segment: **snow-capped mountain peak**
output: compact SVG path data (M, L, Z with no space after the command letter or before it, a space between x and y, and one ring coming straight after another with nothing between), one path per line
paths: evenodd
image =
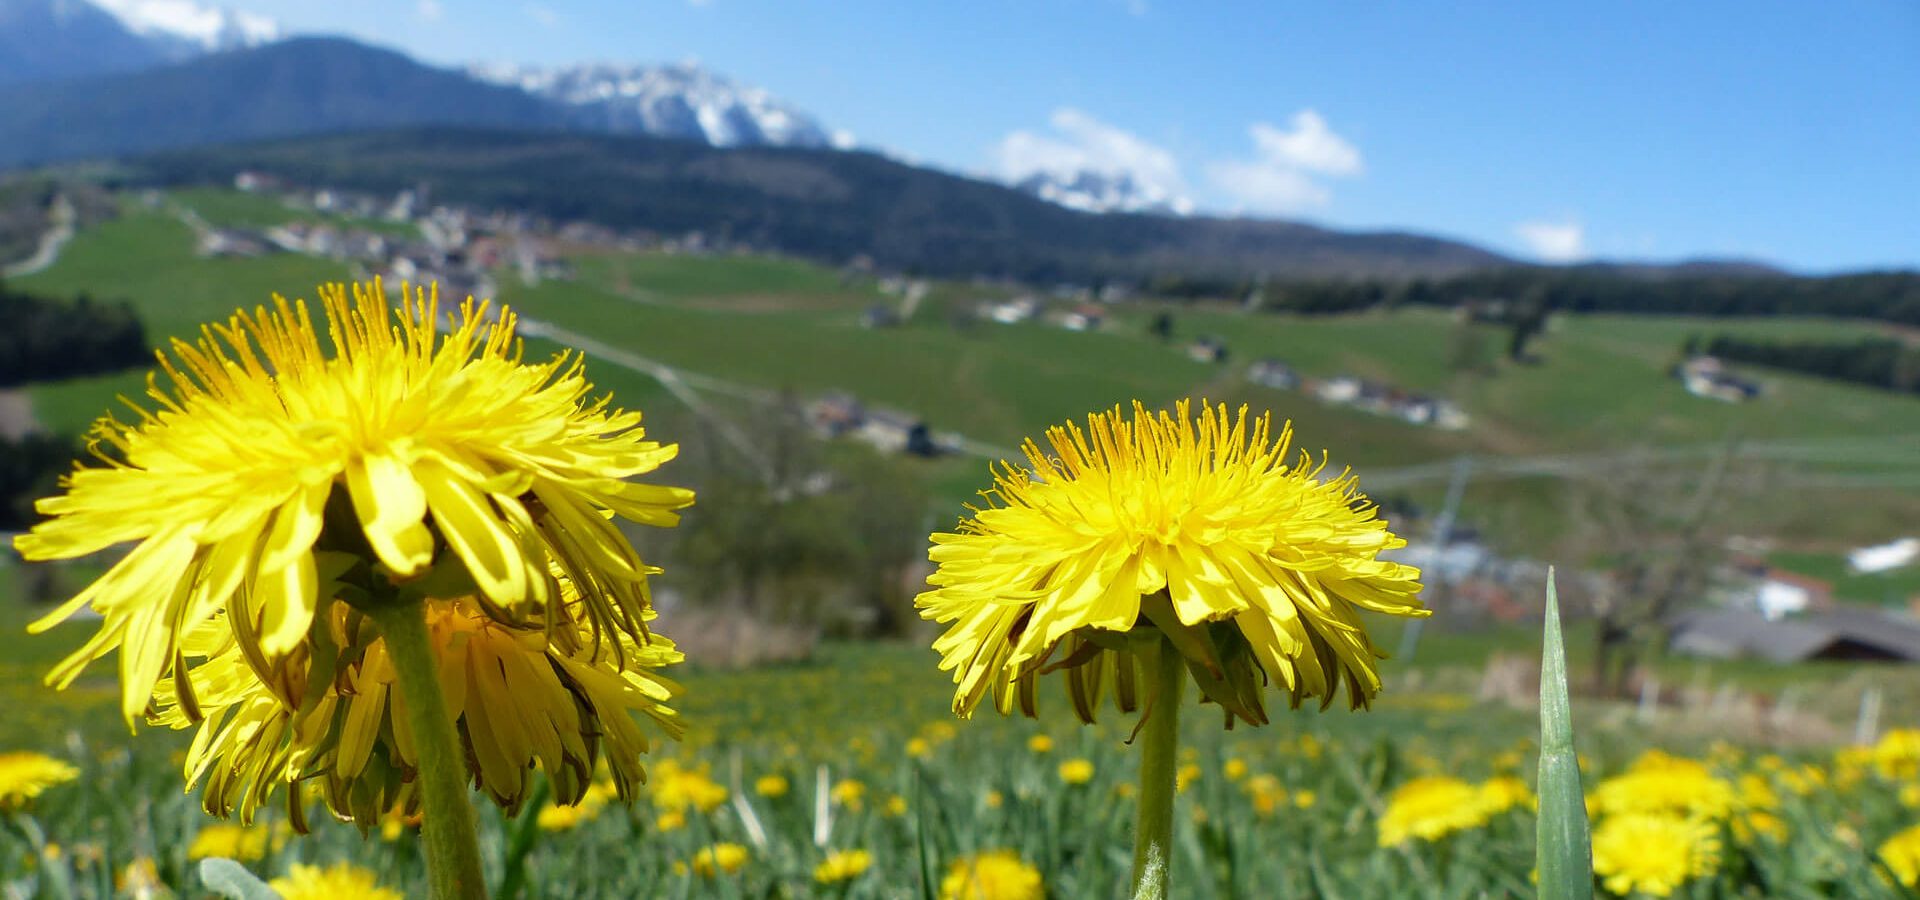
M592 64L552 68L489 64L470 66L467 73L481 80L515 87L574 108L585 124L617 133L638 133L703 141L716 146L755 146L846 147L852 144L851 135L826 130L816 120L758 87L739 85L689 62L663 66Z
M204 6L191 0L92 0L96 4L116 17L132 32L148 39L168 44L181 55L245 48L273 42L283 36L280 25L270 18L229 8Z
M1144 183L1125 171L1099 171L1092 169L1036 171L1014 182L1015 187L1058 205L1086 212L1144 212L1180 215L1193 213L1192 201Z

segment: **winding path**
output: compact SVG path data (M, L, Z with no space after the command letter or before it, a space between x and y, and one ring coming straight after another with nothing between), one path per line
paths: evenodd
M62 250L75 233L76 212L69 198L63 194L57 194L50 208L50 226L41 239L35 253L27 259L11 264L0 270L0 277L17 278L35 274L49 267L57 261Z

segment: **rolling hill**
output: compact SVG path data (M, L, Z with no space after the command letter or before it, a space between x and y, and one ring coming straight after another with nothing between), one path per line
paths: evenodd
M466 128L419 128L166 152L134 163L135 178L162 185L228 182L239 170L265 170L300 183L386 192L427 184L440 199L484 207L501 207L670 235L698 231L714 239L836 263L864 254L885 267L934 275L1010 277L1037 283L1138 277L1159 272L1309 276L1435 276L1507 264L1505 258L1468 244L1406 232L1351 233L1280 221L1076 212L1041 200L1013 188L904 164L873 153L774 147L723 148L658 138Z

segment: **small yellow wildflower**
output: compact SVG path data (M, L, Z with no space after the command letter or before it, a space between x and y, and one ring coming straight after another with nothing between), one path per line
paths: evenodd
M931 755L932 749L931 744L927 739L917 737L907 740L905 747L905 752L909 757L917 759L926 759Z
M1202 777L1202 769L1196 764L1189 763L1179 766L1176 772L1176 793L1184 793L1190 785Z
M1478 788L1462 780L1446 776L1423 776L1403 784L1389 796L1387 807L1378 824L1378 842L1381 847L1397 846L1415 838L1425 841L1435 841L1453 833L1480 827L1487 821L1487 807Z
M815 867L813 874L815 881L822 884L835 884L851 880L863 874L870 868L872 860L871 854L867 850L857 849L853 850L829 852L825 859Z
M1223 776L1229 781L1238 781L1248 774L1249 768L1246 762L1238 758L1230 758L1223 764Z
M830 799L835 804L854 811L862 809L865 796L867 789L864 783L855 779L844 779L833 785L830 791Z
M1535 804L1535 798L1525 781L1516 776L1506 775L1493 777L1479 786L1480 800L1488 815L1494 815L1516 808L1532 808Z
M758 795L771 799L783 798L789 791L790 787L788 779L781 775L775 774L760 776L755 782L755 790Z
M1632 813L1608 816L1594 831L1592 838L1593 870L1608 890L1623 897L1637 892L1659 897L1670 896L1687 881L1712 874L1719 865L1721 847L1716 829L1708 822L1674 816Z
M1038 870L1024 862L1018 854L1010 850L996 850L970 856L954 863L940 885L939 900L1043 900L1045 891L1041 875Z
M722 842L701 849L693 857L692 868L695 873L706 878L712 878L719 874L735 874L748 862L750 855L748 849L738 843Z
M359 900L406 900L400 891L379 887L372 872L342 862L326 868L296 863L290 867L288 875L271 880L270 885L284 900L339 900L344 897Z
M243 826L223 823L205 826L196 834L187 851L188 860L196 860L211 857L221 857L247 862L262 859L271 850L278 850L287 841L284 832L265 825Z
M1054 746L1054 741L1050 736L1043 734L1037 734L1030 737L1027 742L1027 746L1030 751L1037 754L1043 754L1051 752Z
M896 794L889 796L884 808L885 815L896 818L904 816L908 810L907 802L904 797Z
M80 774L77 768L61 760L34 752L8 752L0 755L0 810L20 809L49 788L75 780Z
M655 828L662 832L671 832L685 827L687 823L685 813L679 810L670 810L659 815L655 821Z
M1059 778L1066 784L1075 786L1087 784L1094 777L1095 769L1092 761L1082 758L1074 758L1061 763L1058 769Z
M1296 808L1303 809L1309 809L1315 806L1317 801L1317 793L1309 789L1303 789L1294 793L1293 802Z
M1251 777L1246 782L1244 787L1257 814L1263 816L1270 816L1289 802L1289 793L1276 776L1263 773Z
M1920 825L1915 825L1895 834L1882 843L1877 850L1877 855L1885 864L1895 880L1903 887L1910 888L1920 887Z
M134 900L146 900L171 895L160 878L156 865L150 857L140 856L125 866L115 879L116 888L121 894Z
M1759 810L1738 814L1731 822L1733 835L1742 845L1751 845L1757 843L1759 838L1764 837L1776 842L1784 842L1788 835L1788 828L1785 821L1773 813Z
M1728 782L1713 775L1703 763L1650 750L1626 772L1603 781L1593 791L1592 806L1603 815L1627 814L1672 815L1723 820L1731 813L1736 801L1735 789Z
M1920 776L1920 729L1905 728L1890 730L1883 735L1873 748L1872 755L1875 767L1884 779L1900 781L1910 781Z
M728 790L710 778L710 767L706 764L689 768L670 758L656 764L649 784L652 794L652 801L656 808L672 811L683 811L691 807L703 812L710 812L728 800Z
M985 796L985 803L988 808L993 809L998 809L1002 807L1004 803L1004 795L999 790L989 790Z

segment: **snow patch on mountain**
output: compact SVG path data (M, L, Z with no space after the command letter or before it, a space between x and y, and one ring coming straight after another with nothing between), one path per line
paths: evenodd
M758 87L740 85L691 63L662 66L593 64L553 68L485 64L468 67L468 74L481 80L514 87L572 107L584 125L616 133L636 133L701 141L716 146L777 146L849 148L855 144L852 134L825 129L815 119Z
M202 53L247 48L277 41L283 36L281 26L272 18L228 8L205 6L190 0L92 0L95 4L112 14L134 33L161 44L175 56L185 57Z

